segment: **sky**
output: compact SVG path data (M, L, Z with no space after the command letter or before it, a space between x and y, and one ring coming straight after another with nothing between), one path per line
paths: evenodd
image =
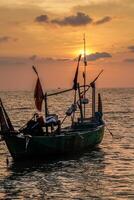
M83 53L83 33L86 37L86 51L88 64L87 69L87 82L92 81L97 74L103 69L105 70L97 82L97 86L105 88L124 87L134 87L134 0L76 0L78 1L70 0L5 0L0 0L0 86L0 90L33 90L36 80L36 76L32 70L32 65L35 65L39 73L43 88L47 89L66 88L71 87L73 78L77 64L77 59L80 53ZM79 79L82 83L83 62L81 62Z

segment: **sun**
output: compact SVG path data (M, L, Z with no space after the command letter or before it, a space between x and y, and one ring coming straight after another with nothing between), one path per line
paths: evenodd
M86 49L86 55L89 55L93 53L93 50L91 49ZM80 49L79 51L78 49L78 53L82 55L83 57L84 55L84 49Z
M80 50L76 50L75 53L77 55L81 54L83 58L84 54L84 49L78 49ZM86 55L89 55L93 53L94 51L91 49L86 49Z

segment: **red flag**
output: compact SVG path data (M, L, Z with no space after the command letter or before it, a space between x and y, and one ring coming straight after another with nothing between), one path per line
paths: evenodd
M78 74L79 68L79 64L81 57L81 55L79 55L78 62L76 70L75 75L73 82L73 89L76 90L77 90L77 86L78 82L77 84Z
M73 81L74 85L73 83L73 89L76 90L77 90L77 84L78 72L78 67L79 67L78 65L76 71L75 76Z
M35 103L36 107L40 112L42 108L42 104L44 97L44 96L41 84L38 76L37 80L34 93Z

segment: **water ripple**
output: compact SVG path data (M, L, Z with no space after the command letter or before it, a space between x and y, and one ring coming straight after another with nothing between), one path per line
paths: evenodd
M100 90L103 95L104 109L104 117L106 120L107 125L114 135L113 140L107 129L105 132L105 136L103 141L99 148L94 149L92 152L87 152L84 154L69 158L60 158L59 160L49 161L38 161L14 163L9 156L9 167L6 166L6 159L9 154L3 142L0 142L0 199L34 199L77 200L134 200L134 129L134 89L102 89ZM1 92L0 95L14 124L18 128L24 124L33 114L35 112L33 98L33 94L28 92L9 92L7 93ZM53 110L63 117L67 108L72 102L72 94L57 96L49 100L49 108L52 113ZM67 125L69 123L69 119L66 122ZM87 111L91 112L90 107Z

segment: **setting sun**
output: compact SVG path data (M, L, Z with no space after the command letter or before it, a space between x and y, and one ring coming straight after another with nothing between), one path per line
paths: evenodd
M31 65L36 65L41 71L42 76L46 88L56 88L60 85L67 88L67 85L71 79L73 72L76 66L76 62L80 53L83 57L84 51L84 41L85 43L87 59L92 65L94 70L98 70L102 65L104 69L106 69L100 84L100 87L134 87L134 80L133 76L134 72L134 36L134 26L133 28L134 14L133 10L134 4L134 0L120 1L122 0L115 1L103 0L94 0L90 1L86 0L80 0L76 1L72 0L67 1L57 0L41 0L37 1L33 0L7 0L9 1L0 0L0 21L2 29L0 29L0 89L3 90L27 90L31 90L32 85L31 84L34 78L31 68ZM48 76L47 83L44 79L44 73L47 78ZM25 77L25 82L22 75L23 73ZM60 77L58 80L59 74L60 72ZM64 76L66 73L66 80ZM113 79L113 73L114 75L114 82Z
M76 56L80 54L81 54L83 58L84 54L84 49L79 49L75 51L74 52L74 53ZM91 54L95 52L91 49L86 49L86 55L90 55Z
M77 200L95 199L102 200L119 200L123 199L134 200L134 0L12 0L0 0L0 36L0 199L30 199Z
M93 52L93 50L91 49L86 49L86 55L92 54ZM84 49L80 49L79 51L78 49L78 53L82 55L83 57L84 55Z

